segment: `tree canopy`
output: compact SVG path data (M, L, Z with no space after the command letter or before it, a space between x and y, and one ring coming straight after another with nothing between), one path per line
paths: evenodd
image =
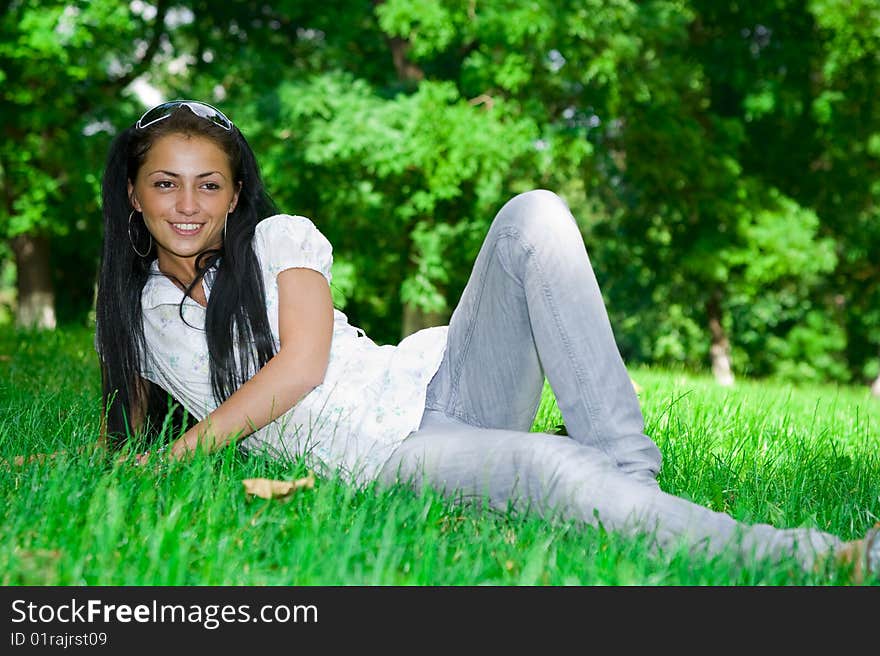
M880 4L874 1L540 0L412 0L304 2L95 0L91 2L6 2L0 20L0 177L5 195L0 210L1 255L0 285L17 285L17 320L26 326L89 320L100 237L99 178L109 139L156 98L195 97L220 105L244 131L258 155L270 190L283 211L311 216L335 245L334 300L378 341L390 342L421 326L446 320L467 278L475 253L494 213L513 194L534 187L552 188L568 201L578 220L602 285L620 347L628 361L713 368L722 383L742 374L865 384L880 378L880 179L876 176L880 157Z

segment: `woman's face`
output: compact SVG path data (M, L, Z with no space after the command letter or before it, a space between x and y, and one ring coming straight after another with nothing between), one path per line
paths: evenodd
M157 247L160 268L193 267L195 256L209 248L216 248L222 243L226 214L233 211L238 199L239 187L233 178L228 156L222 149L209 139L181 134L170 134L157 139L149 150L133 184L129 182L129 194L133 207L141 213Z

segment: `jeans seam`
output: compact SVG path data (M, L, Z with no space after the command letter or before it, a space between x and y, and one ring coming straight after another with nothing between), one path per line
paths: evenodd
M602 450L607 453L609 445L607 438L600 429L595 404L591 403L589 395L584 395L582 391L590 386L589 380L579 365L563 322L560 319L551 288L546 282L546 277L538 258L529 258L538 273L542 294L550 309L553 320L565 352L572 367L578 386L578 393L588 412L596 433L595 437L597 442L602 445ZM516 236L530 255L535 252L535 247L528 242L523 235L516 231Z
M465 327L461 348L454 362L450 360L450 384L449 399L447 400L445 412L463 420L462 413L456 407L458 402L461 370L469 348L473 333L477 314L482 302L485 287L481 283L478 288L478 295L469 321ZM494 255L497 250L497 239L492 242L492 250L489 256Z
M467 423L483 428L490 428L481 421L458 408L458 404L461 370L469 348L474 330L478 311L482 303L485 286L481 283L478 295L475 301L471 319L466 326L462 342L462 347L455 363L450 362L450 392L444 413ZM491 251L486 253L487 261L495 257L499 249L500 240L511 237L518 238L519 234L515 228L509 227L503 227L491 242Z

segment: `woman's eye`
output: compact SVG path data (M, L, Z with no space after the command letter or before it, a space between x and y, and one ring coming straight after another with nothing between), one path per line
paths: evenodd
M173 186L173 182L166 180L159 180L154 183L154 186L161 189L167 189Z
M217 183L213 182L209 182L205 183L204 188L210 190L216 190L220 189L220 187Z

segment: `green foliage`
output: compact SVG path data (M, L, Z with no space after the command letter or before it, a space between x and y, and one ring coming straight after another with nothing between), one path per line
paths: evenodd
M868 382L880 353L880 181L880 117L878 113L880 10L872 0L733 1L675 0L552 1L390 0L374 3L344 0L320 6L293 0L268 4L254 0L124 3L100 2L14 2L0 18L0 181L5 191L0 209L0 235L51 234L61 316L81 323L89 308L100 233L98 190L102 160L112 133L144 109L134 89L152 84L164 97L201 97L222 105L248 136L260 159L271 191L282 210L311 216L335 245L334 301L380 342L399 339L404 305L443 315L453 308L490 219L511 194L537 186L560 191L576 213L605 293L621 349L628 359L700 367L707 365L709 305L716 303L740 373Z
M142 42L142 35L149 32L149 23L140 16L132 15L126 5L106 0L90 2L15 2L0 18L0 62L4 75L0 99L0 116L4 138L0 142L0 168L8 202L0 206L0 234L8 236L30 232L68 235L77 230L77 221L86 221L93 232L98 219L94 214L96 185L83 174L97 174L107 142L107 121L119 117L106 103L130 80L128 74L138 63L132 43Z
M281 178L288 171L301 171L309 180L308 202L317 221L333 243L336 254L346 262L357 282L344 301L367 330L381 339L399 339L400 304L408 302L427 311L448 311L450 300L463 285L479 243L470 236L485 231L493 212L509 192L508 172L515 161L532 156L535 127L530 121L512 118L501 103L488 109L468 103L449 82L423 82L415 93L384 97L365 81L346 74L326 74L280 84L272 103L275 111L270 122L255 131L254 141L265 142L264 172L270 180ZM303 203L295 188L275 193L277 201L295 208ZM363 314L365 305L375 317Z
M51 276L58 291L57 313L60 320L81 322L91 304L100 244L99 182L105 153L114 129L139 107L121 92L153 61L161 32L165 9L155 18L133 11L128 4L104 0L86 2L12 2L0 16L0 70L4 71L0 92L0 178L4 191L0 212L0 239L24 234L49 236L53 260Z

